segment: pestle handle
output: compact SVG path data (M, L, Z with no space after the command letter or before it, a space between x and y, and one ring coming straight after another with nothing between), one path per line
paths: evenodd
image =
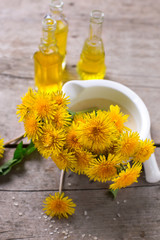
M155 183L159 181L160 181L160 172L155 156L154 152L149 159L143 163L145 174L146 181L149 183ZM151 139L151 136L149 132L148 139Z

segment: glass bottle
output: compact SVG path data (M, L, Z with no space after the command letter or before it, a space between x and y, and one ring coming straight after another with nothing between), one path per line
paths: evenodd
M51 14L54 19L56 20L57 24L57 25L56 29L55 34L57 45L59 49L59 51L63 58L62 63L62 69L64 69L66 64L66 48L67 44L68 28L68 23L66 17L63 13L63 4L64 6L63 0L51 0L50 9Z
M35 52L34 57L35 82L36 86L40 89L47 90L51 90L56 91L57 89L61 88L62 80L62 57L59 53L58 47L57 47L55 38L56 22L56 21L52 19L50 15L46 15L42 22L42 36L41 41L39 47L39 51Z
M105 55L103 43L101 37L103 18L104 20L104 14L102 11L98 10L94 10L91 12L90 19L90 26L89 37L85 40L83 48L80 57L80 59L77 65L77 70L82 80L95 79L103 79L106 71L105 60Z

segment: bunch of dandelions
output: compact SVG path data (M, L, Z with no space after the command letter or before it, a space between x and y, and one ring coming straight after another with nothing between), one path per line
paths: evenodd
M109 188L114 191L128 186L137 181L141 171L143 162L149 158L154 151L154 142L151 140L141 140L137 132L133 132L125 126L128 116L123 114L120 110L119 106L115 106L111 105L109 111L95 110L91 112L76 113L72 113L68 110L67 105L69 101L62 92L52 92L48 93L40 91L33 91L31 88L26 95L22 99L22 104L18 106L18 113L20 120L24 122L25 133L28 138L31 139L42 156L46 158L51 157L59 169L62 170L59 193L57 193L53 196L49 195L44 202L44 210L46 214L52 217L56 216L59 218L64 217L68 218L68 215L73 215L75 205L72 200L62 194L62 182L64 171L70 170L76 173L87 175L90 180L102 182L112 181Z

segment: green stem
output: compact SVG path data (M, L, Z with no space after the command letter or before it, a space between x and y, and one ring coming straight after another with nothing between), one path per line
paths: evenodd
M24 134L22 135L20 135L20 136L13 139L12 139L4 144L4 147L14 142L20 141L20 140L24 138Z

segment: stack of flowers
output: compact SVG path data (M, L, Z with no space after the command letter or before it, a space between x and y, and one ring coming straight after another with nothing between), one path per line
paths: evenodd
M50 93L29 89L28 93L22 98L22 103L18 107L18 113L20 120L24 122L25 133L28 138L32 140L39 153L45 158L51 157L59 169L66 171L70 170L76 173L87 175L90 180L102 182L111 181L109 189L114 190L126 187L137 181L141 171L143 162L149 158L154 151L154 144L152 140L141 140L137 132L133 132L124 125L127 120L128 116L120 112L120 107L111 105L109 111L99 110L94 110L90 112L71 113L68 108L69 101L61 91L55 93L50 91ZM66 196L60 191L53 196L49 194L44 203L44 212L52 217L56 216L60 218L65 217L74 213L75 204Z

